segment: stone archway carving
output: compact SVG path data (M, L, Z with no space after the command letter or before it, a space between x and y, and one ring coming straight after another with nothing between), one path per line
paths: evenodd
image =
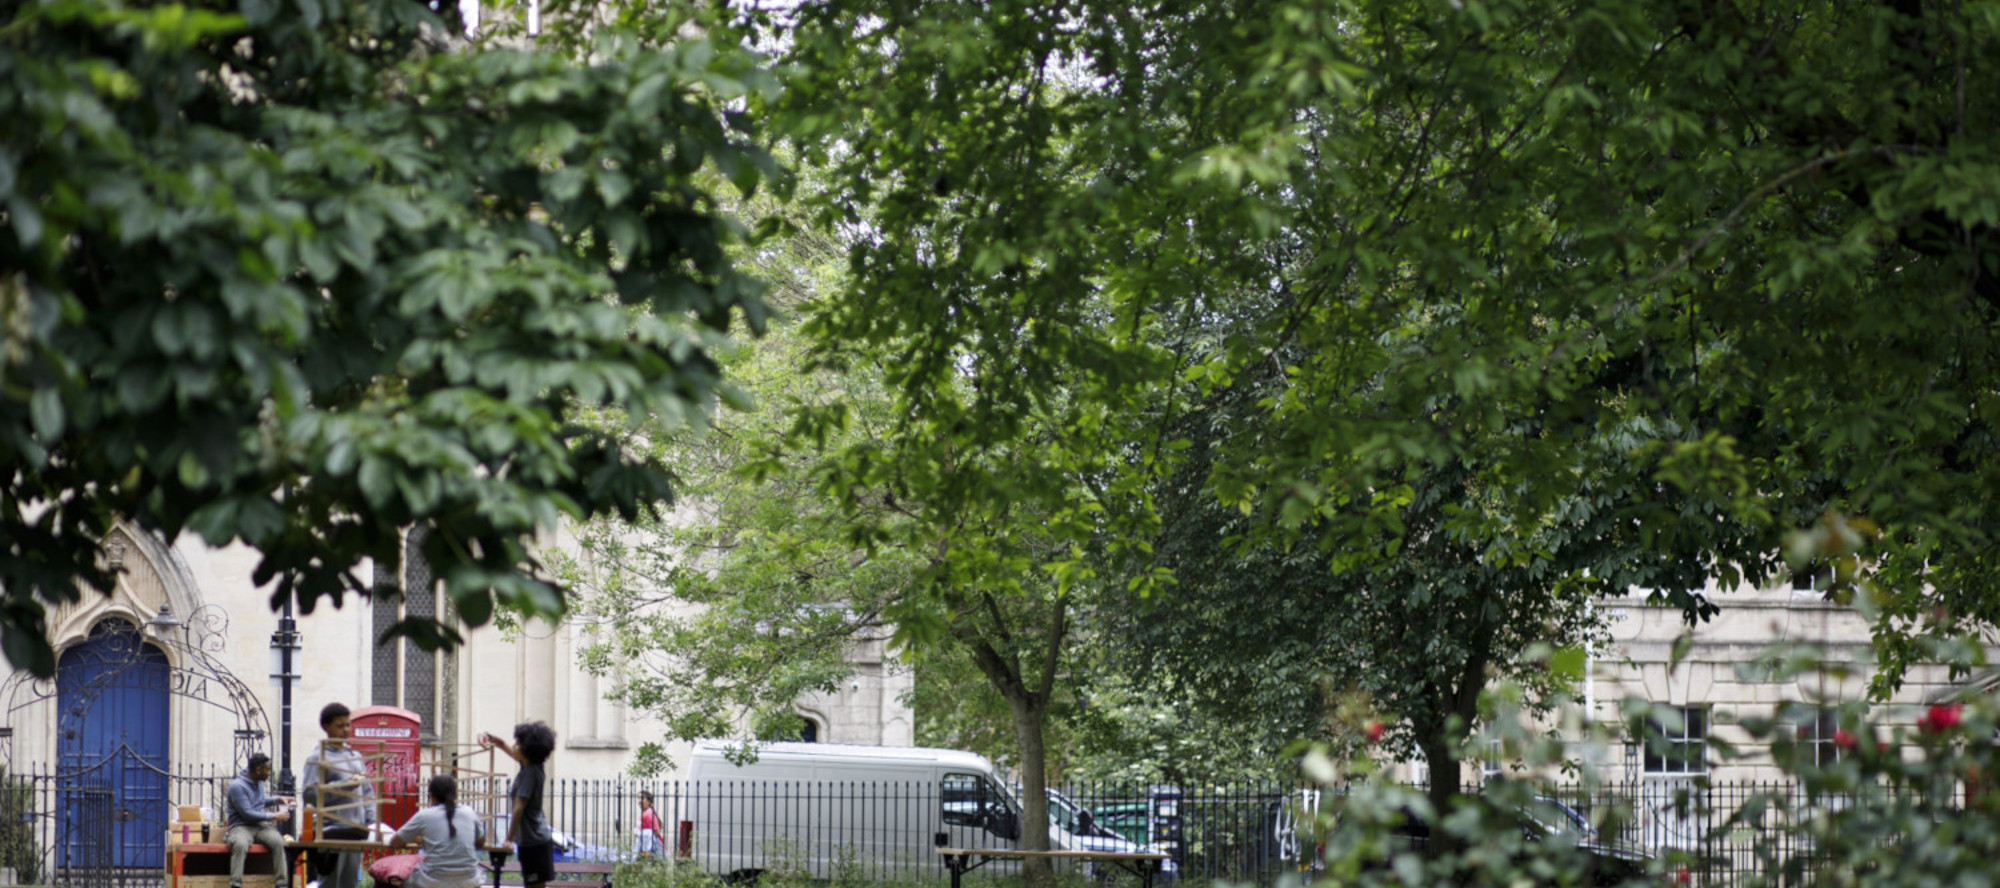
M13 774L37 774L57 793L96 793L90 799L59 799L42 834L43 870L50 884L90 886L158 878L157 864L134 874L127 861L149 855L107 847L99 838L112 832L107 823L87 822L97 810L125 818L162 819L152 841L163 842L166 807L157 798L136 806L118 800L133 778L156 787L164 782L182 802L217 806L229 776L252 751L271 752L271 726L257 694L231 671L224 657L230 635L228 615L222 607L203 604L190 571L173 550L151 534L121 525L104 541L102 558L119 572L115 588L52 610L50 625L60 658L75 650L88 665L43 680L19 671L0 684L0 724L9 736L8 763ZM93 736L90 720L112 717L95 701L131 691L134 682L159 683L158 658L164 658L172 754L164 762L117 744L85 754L63 754L64 739Z

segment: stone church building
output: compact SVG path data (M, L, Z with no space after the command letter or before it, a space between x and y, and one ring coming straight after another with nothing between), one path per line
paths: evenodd
M295 618L288 750L280 675L287 636L265 590L251 582L259 555L246 547L210 548L191 534L171 543L143 531L121 526L102 544L102 559L121 570L115 589L54 610L47 621L59 664L53 681L16 672L0 685L0 764L10 778L64 786L29 803L54 865L147 869L156 881L165 830L175 804L203 803L256 751L296 770L323 737L317 713L329 701L409 720L427 757L473 748L482 731L505 735L520 721L545 720L559 735L551 780L607 779L625 776L641 743L664 736L655 720L605 699L615 677L594 675L577 665L587 626L530 621L511 633L489 626L467 631L461 649L433 654L401 641L374 643L399 613L355 596ZM885 660L879 642L856 644L854 677L838 693L798 701L798 710L821 741L908 746L913 740L912 716L903 699L912 677ZM367 566L379 586L393 583L405 593L400 608L450 619L421 563ZM95 825L115 823L108 837Z

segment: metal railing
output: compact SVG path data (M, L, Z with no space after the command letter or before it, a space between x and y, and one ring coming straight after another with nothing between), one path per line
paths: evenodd
M124 769L122 784L103 779L101 763L81 768L26 765L0 775L0 871L0 878L12 877L11 884L88 886L155 885L159 882L165 835L179 805L193 805L220 813L233 772L212 766L146 770L143 791L132 791L131 768Z
M571 859L616 862L639 860L639 794L650 791L664 835L664 853L723 874L751 870L792 872L841 881L943 880L947 875L933 847L940 838L959 847L1011 847L971 800L944 798L932 782L689 782L627 779L552 780L547 797L549 819L567 841L561 854ZM1306 799L1333 796L1279 784L1178 788L1083 783L1058 790L1073 808L1051 801L1052 819L1072 832L1083 832L1077 811L1087 810L1095 827L1170 854L1174 879L1270 885L1312 870L1316 836ZM1568 805L1588 823L1602 823L1601 808L1617 806L1621 829L1598 840L1683 860L1696 887L1737 883L1747 876L1811 871L1816 856L1798 822L1849 804L1836 796L1808 799L1796 784L1648 780L1594 787L1548 786L1540 794ZM0 869L11 869L16 884L105 886L157 881L165 828L176 805L200 805L219 812L232 774L216 768L161 771L166 796L152 795L140 811L127 802L106 805L106 791L57 768L24 768L0 776ZM1780 804L1750 804L1758 817L1736 816L1752 801Z
M886 825L894 829L905 812L937 803L936 786L917 784L721 784L698 786L673 781L556 780L551 793L551 820L578 845L574 854L614 860L634 859L638 791L652 791L671 855L682 843L699 864L725 873L739 869L794 869L826 877L890 880L942 877L942 866L923 846L890 854L868 852ZM1810 868L1815 853L1796 821L1846 804L1838 797L1809 800L1795 783L1712 783L1682 779L1599 785L1592 793L1575 786L1553 785L1540 793L1570 807L1588 823L1604 822L1602 809L1613 806L1623 814L1619 831L1595 840L1684 861L1694 886L1731 884L1781 865ZM1175 878L1269 885L1312 869L1313 837L1298 815L1299 789L1278 784L1175 788L1085 784L1060 787L1060 795L1092 813L1095 824L1172 855ZM781 842L731 832L718 846L704 832L706 822L739 820L753 816L777 817L769 834L785 836ZM1010 844L989 833L959 830L951 841L987 847ZM1738 811L1758 797L1785 803L1764 805L1756 818L1735 818ZM695 832L690 838L677 833L685 820Z

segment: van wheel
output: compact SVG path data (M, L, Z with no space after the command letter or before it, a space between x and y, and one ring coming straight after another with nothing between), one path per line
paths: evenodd
M746 888L757 885L764 871L760 869L741 869L729 873L723 880L725 884L736 886L746 886Z

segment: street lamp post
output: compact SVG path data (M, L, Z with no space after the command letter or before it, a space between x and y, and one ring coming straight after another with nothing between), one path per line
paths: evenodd
M271 681L280 691L280 735L278 748L279 772L276 785L277 795L292 796L295 792L295 778L291 767L293 684L300 677L295 670L298 664L297 654L301 647L301 637L297 629L291 602L288 596L282 605L278 627L271 638Z

